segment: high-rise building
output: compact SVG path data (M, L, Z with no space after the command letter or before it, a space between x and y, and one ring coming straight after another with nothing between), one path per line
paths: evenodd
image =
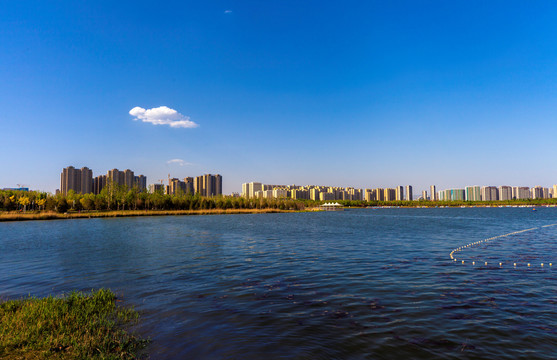
M80 192L84 194L93 192L92 186L93 172L89 168L85 167L84 167L79 171L81 171Z
M78 174L79 170L76 170L73 166L69 166L63 169L61 174L60 181L61 182L60 187L61 194L66 195L71 189L75 192L79 193L81 183L80 180L80 172L79 175L79 186L78 183Z
M429 199L427 194L427 190L423 190L422 193L422 198L423 200L427 200Z
M138 176L134 176L134 184L133 186L137 188L140 191L146 191L147 187L147 180L145 176L144 175L140 175Z
M439 199L442 201L451 201L451 189L446 189L439 192Z
M363 200L362 191L362 189L349 188L348 191L351 197L351 201L352 200L360 201Z
M204 174L206 175L203 175L203 196L212 196L214 195L213 190L215 187L215 179L212 175L208 174Z
M174 178L170 180L169 187L169 194L180 194L184 195L188 194L191 195L194 193L193 188L193 178L184 178L184 182L176 178Z
M513 187L513 199L529 199L531 198L531 194L530 189L529 187Z
M242 185L242 189L241 196L247 198L249 198L250 190L250 183L243 183Z
M287 198L288 196L288 190L287 190L283 188L275 188L277 189L273 189L273 197L276 198Z
M164 193L164 184L150 184L149 187L149 193L153 193L158 192Z
M493 186L484 186L482 187L481 188L481 197L482 201L494 201L498 200L498 191L497 187Z
M385 188L384 191L384 201L395 201L396 199L396 190L393 188Z
M107 176L105 175L100 175L94 178L93 179L93 193L96 194L100 194L104 187L105 189L107 181Z
M185 187L185 182L181 181L177 178L173 178L169 180L169 189L168 193L171 195L181 194L185 194L186 186Z
M195 193L203 196L203 177L201 176L196 176L194 179L194 189Z
M106 180L106 185L111 184L113 185L124 186L129 189L136 187L141 191L145 190L147 187L147 180L145 176L141 175L135 176L133 170L127 169L121 172L117 168L107 171Z
M511 200L513 199L512 188L513 187L507 186L499 186L498 191L498 199L501 200Z
M465 190L463 189L450 189L450 200L453 201L464 201L465 199Z
M123 185L125 185L128 189L132 189L134 185L134 176L135 178L134 172L129 169L127 169L123 171L124 181Z
M364 189L364 200L367 201L375 201L376 199L375 193L373 189Z
M293 189L291 192L291 198L294 199L309 199L309 192L308 190L298 189Z
M222 177L220 174L216 174L215 176L214 174L214 182L213 195L214 196L222 195Z
M538 185L531 189L531 198L534 199L538 199L549 198L549 189Z
M309 190L310 198L311 200L318 201L320 199L319 194L320 194L320 190L317 188L313 188Z
M340 189L339 189L336 194L336 200L350 200L349 197L349 195L347 191Z
M404 190L403 186L398 186L394 189L396 189L396 199L397 201L401 201L404 200Z
M195 193L200 195L209 197L213 196L222 195L222 176L218 174L214 175L210 174L204 174L206 175L196 177L193 182ZM260 186L258 189L251 189L250 185L250 191L251 193L249 197L254 197L254 192L263 190Z
M248 197L250 198L254 197L255 192L263 190L262 189L262 184L258 182L252 182L250 183L249 184L249 188Z
M465 200L468 201L481 201L481 191L480 186L476 185L474 186L469 186L465 187Z
M117 169L112 169L107 172L107 184L119 185L123 185L125 180L123 173L124 172L121 172Z
M63 195L67 195L68 191L72 190L76 193L91 193L93 189L92 184L92 172L89 168L85 167L80 169L76 169L72 166L63 169L60 176L60 190Z
M185 179L184 177L185 189L185 193L188 194L192 195L195 193L194 186L194 178L192 177L186 177Z
M412 201L413 199L412 187L411 185L407 185L406 188L406 200L408 201Z
M382 188L376 188L375 190L374 188L375 196L377 201L385 201L384 193L384 189Z
M437 196L436 186L435 185L431 185L430 188L430 200L433 201L439 200Z

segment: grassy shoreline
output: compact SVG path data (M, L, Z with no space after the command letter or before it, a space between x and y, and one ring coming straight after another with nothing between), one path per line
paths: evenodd
M59 213L52 211L30 212L0 212L0 222L5 221L47 220L68 219L102 218L123 217L146 216L166 216L209 215L236 214L280 213L299 212L295 210L265 209L206 209L204 210L131 210L109 211L85 211L77 212Z
M139 351L148 343L125 331L125 326L138 322L138 313L132 308L121 307L116 305L117 298L111 290L102 289L86 294L75 291L64 297L27 298L0 302L0 359L135 359Z
M182 216L205 215L244 214L288 213L299 212L311 212L320 210L318 205L300 210L284 210L272 208L254 209L208 209L186 210L121 210L87 211L60 213L53 211L30 211L26 212L18 211L0 211L0 222L15 221L42 220L80 219L93 218L104 218L125 217L148 216ZM445 205L418 203L413 203L406 205L386 205L360 206L347 206L350 208L391 208L395 207L408 208L461 208L490 207L494 208L503 207L556 207L556 204L541 204L521 203L520 205L514 204L459 204Z

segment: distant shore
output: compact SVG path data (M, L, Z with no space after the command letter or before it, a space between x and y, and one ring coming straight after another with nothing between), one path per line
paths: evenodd
M318 205L300 210L284 210L272 208L256 209L209 209L187 210L134 210L90 211L72 211L64 213L60 213L53 211L30 211L26 212L18 211L0 212L0 222L15 221L44 220L79 219L94 218L134 217L139 216L182 216L205 215L244 214L288 213L323 211ZM441 205L427 204L419 203L421 204L403 205L383 205L361 206L345 206L344 209L358 209L405 208L507 208L511 207L516 208L557 207L555 204L535 204L507 205L485 204L463 205L459 204L449 205Z
M515 205L503 205L487 204L483 205L479 204L469 205L463 205L458 204L454 205L394 205L388 205L368 206L364 208L520 208L553 207L557 207L557 205L553 204L537 204Z
M295 210L264 209L206 209L202 210L131 210L109 211L87 211L75 212L59 213L52 211L30 212L22 212L16 211L6 212L0 212L0 222L5 221L49 220L68 219L105 218L121 217L150 216L207 215L236 214L280 213L284 213L299 212Z

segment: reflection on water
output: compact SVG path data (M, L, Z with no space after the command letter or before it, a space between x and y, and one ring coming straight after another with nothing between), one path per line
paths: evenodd
M466 265L452 263L448 257L451 250L464 244L515 231L555 223L557 209L493 209L368 209L320 213L131 218L9 223L0 223L0 294L2 298L23 296L30 293L37 296L103 287L112 288L128 303L142 312L142 321L137 330L154 339L149 351L155 359L194 358L371 358L469 358L526 359L554 357L557 352L556 280L557 267L471 266L471 261L557 263L557 227L543 228L467 249L458 255L466 258Z

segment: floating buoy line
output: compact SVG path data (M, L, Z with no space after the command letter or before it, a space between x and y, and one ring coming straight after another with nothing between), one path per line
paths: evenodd
M545 225L540 227L536 227L518 231L513 232L506 234L496 236L470 243L456 248L451 251L449 255L451 260L456 263L459 261L456 257L456 253L461 252L466 249L486 243L498 239L531 231L554 226L557 226L557 222L556 224ZM540 267L544 267L544 265L551 267L554 265L550 262L544 264L543 262L539 264ZM504 262L495 262L495 265L502 267L504 264ZM538 266L537 264L530 263L526 263L527 267ZM471 261L472 265L480 264L481 266L482 262ZM519 266L520 264L513 262L513 267ZM465 264L465 260L460 260L460 264ZM486 266L488 266L488 262L486 261L482 263Z

